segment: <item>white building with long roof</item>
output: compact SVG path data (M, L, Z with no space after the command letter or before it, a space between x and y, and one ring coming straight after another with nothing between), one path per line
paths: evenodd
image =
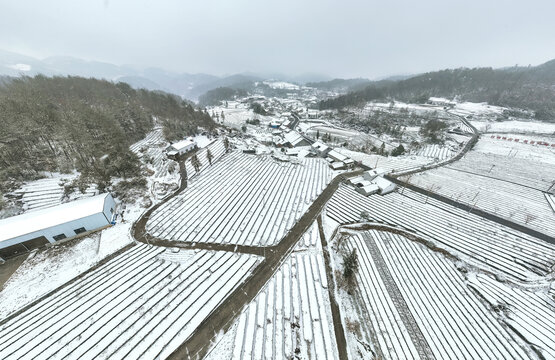
M60 205L26 213L0 220L0 257L8 257L61 240L70 238L108 226L112 223L115 217L116 204L111 194L107 193L66 203Z

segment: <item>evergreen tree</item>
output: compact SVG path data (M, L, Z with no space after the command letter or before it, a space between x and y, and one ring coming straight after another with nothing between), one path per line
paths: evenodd
M211 166L212 162L213 156L210 150L211 149L207 149L206 156L209 163Z
M191 160L191 164L195 170L196 173L198 173L201 167L201 164L198 158L196 153L192 155Z

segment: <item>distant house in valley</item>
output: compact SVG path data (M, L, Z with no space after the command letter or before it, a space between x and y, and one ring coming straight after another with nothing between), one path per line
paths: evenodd
M111 225L115 218L116 203L110 193L106 193L82 199L43 209L29 212L0 220L0 257L7 258L48 244L82 235Z

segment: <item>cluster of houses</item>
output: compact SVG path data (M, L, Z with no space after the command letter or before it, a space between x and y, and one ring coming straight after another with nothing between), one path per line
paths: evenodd
M328 162L330 167L334 170L339 170L353 168L355 164L354 160L340 153L336 150L323 143L319 141L315 141L311 146L313 152L319 156L325 158Z
M396 187L394 183L384 178L383 176L386 172L381 169L378 168L366 171L360 176L355 177L350 179L349 182L354 186L356 191L363 195L367 196L378 193L381 195L384 195L394 191Z

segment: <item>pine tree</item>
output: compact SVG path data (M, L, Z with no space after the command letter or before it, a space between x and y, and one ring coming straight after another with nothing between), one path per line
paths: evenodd
M207 149L206 156L209 163L211 166L212 162L213 156L210 150L211 149Z
M191 158L191 163L197 173L199 172L201 165L201 164L196 154L193 154Z

